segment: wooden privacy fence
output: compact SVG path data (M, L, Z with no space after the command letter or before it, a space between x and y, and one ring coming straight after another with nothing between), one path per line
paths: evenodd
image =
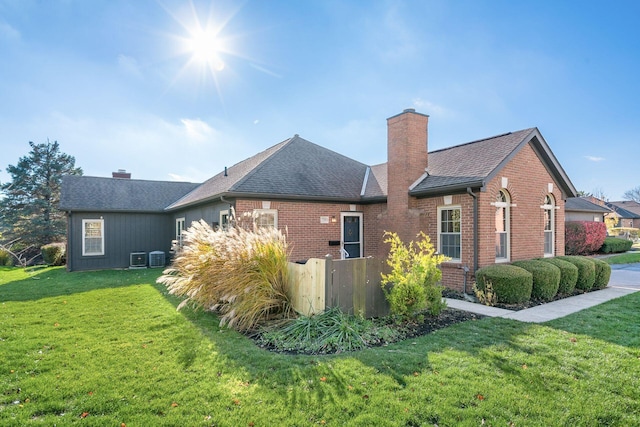
M358 258L342 260L333 260L330 255L322 259L314 258L310 259L304 264L289 263L290 280L289 285L289 291L294 309L303 314L308 315L321 312L330 307L340 307L344 312L371 317L386 316L389 312L389 306L381 287L381 274L387 265L382 261L374 258Z

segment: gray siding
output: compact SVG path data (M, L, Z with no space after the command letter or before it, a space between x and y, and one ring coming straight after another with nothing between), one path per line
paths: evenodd
M166 214L144 213L125 213L77 212L70 215L68 222L70 229L68 230L69 248L67 267L70 271L91 270L118 268L125 268L129 267L131 252L139 252L164 251L168 260L171 241L174 237L175 222L172 223L172 217ZM82 219L99 219L104 219L104 244L105 254L101 256L82 256Z
M597 217L599 218L598 222L603 222L604 215L602 214L591 212L577 212L573 211L571 212L565 210L565 221L593 221Z
M175 222L177 218L185 218L185 225L188 229L192 222L201 220L202 219L210 226L218 225L220 218L220 212L226 210L230 210L230 206L229 203L218 202L210 204L204 205L180 211L174 212L172 215L172 223L173 221L172 229L172 233L175 234ZM171 238L175 239L175 236Z

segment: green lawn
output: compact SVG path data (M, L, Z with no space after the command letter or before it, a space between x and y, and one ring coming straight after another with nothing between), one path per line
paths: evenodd
M638 253L626 253L612 256L602 259L609 264L624 264L635 263L640 262L640 252Z
M178 302L154 282L160 271L146 270L67 273L62 269L45 269L29 274L18 269L0 268L0 426L47 425L130 426L422 426L631 426L640 424L640 292L544 325L526 324L504 319L485 319L456 325L420 338L365 351L332 356L297 356L274 354L256 347L250 339L233 331L219 328L215 316L203 312L175 311Z

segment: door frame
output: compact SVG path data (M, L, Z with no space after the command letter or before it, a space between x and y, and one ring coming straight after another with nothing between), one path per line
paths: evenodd
M345 227L344 226L346 217L359 217L359 237L360 253L359 257L363 257L364 250L363 231L363 212L356 212L350 211L348 212L341 212L340 218L341 236L340 245L341 259L346 259L347 257L345 255L346 251L344 248L345 241L344 236ZM357 243L355 242L348 242L351 243Z

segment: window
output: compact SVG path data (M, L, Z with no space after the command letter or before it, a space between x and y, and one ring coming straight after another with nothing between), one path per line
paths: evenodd
M255 209L253 212L254 228L256 229L266 227L277 228L277 210L273 209Z
M555 209L555 203L552 195L547 195L545 198L544 203L542 207L544 214L544 257L554 256L555 225L555 217L554 213Z
M104 219L84 219L82 222L82 256L97 256L104 255Z
M178 247L182 249L183 243L183 233L185 230L185 224L186 222L184 217L180 218L176 218L176 240L178 243Z
M494 204L496 209L495 212L495 242L496 254L495 252L496 261L508 261L510 256L510 201L507 193L503 190L499 191Z
M229 210L224 210L220 212L219 228L223 231L227 231L229 228L230 222L229 218L230 218L229 214Z
M451 258L454 261L461 261L461 207L447 207L438 209L438 243L439 253Z

